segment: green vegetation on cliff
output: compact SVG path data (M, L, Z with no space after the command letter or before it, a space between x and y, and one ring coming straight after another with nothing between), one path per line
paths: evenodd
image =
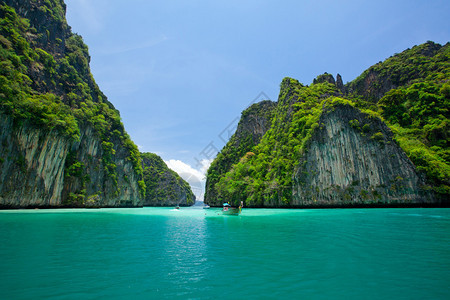
M449 53L448 44L442 46L432 42L428 42L406 50L372 66L351 82L345 85L347 90L350 94L362 95L368 101L376 102L381 98L390 90L402 86L407 86L417 82L433 80L448 80L449 64Z
M447 197L450 193L450 163L449 136L450 128L449 119L450 97L450 43L442 46L432 42L428 42L407 50L371 67L354 81L348 84L349 90L369 101L376 101L375 94L381 96L377 108L383 118L395 133L395 139L418 169L426 174L428 181L436 192ZM359 89L365 85L369 87L364 90Z
M141 177L143 172L137 148L125 131L118 112L99 89L90 72L89 65L90 58L87 47L80 36L70 32L65 20L65 6L63 1L46 1L24 2L22 9L28 9L28 16L41 21L36 27L30 26L30 20L20 17L13 8L5 4L0 6L0 112L12 116L18 124L26 122L47 131L55 130L69 139L76 141L80 140L80 126L87 124L94 127L97 135L102 141L104 168L118 190L116 166L112 158L115 154L114 146L123 147L128 151L127 159L132 162L136 173ZM73 170L81 163L73 158L68 160L66 172L69 177L74 176ZM84 199L83 189L72 195L71 203L76 199ZM145 185L142 178L139 182L141 196L145 196ZM86 178L86 173L78 175ZM5 1L13 4L18 5L13 1Z
M292 177L294 168L297 164L308 140L311 136L313 130L318 126L317 122L321 114L323 105L337 92L336 87L328 82L318 83L308 87L291 78L286 78L282 81L278 104L272 120L272 125L257 146L253 147L220 180L217 187L219 192L219 196L234 202L245 200L247 205L257 206L272 205L278 206L289 205L292 198Z
M397 141L420 171L424 171L437 192L444 194L450 194L449 184L448 183L450 176L450 164L449 135L450 129L448 116L450 104L448 90L450 86L448 82L444 84L431 81L425 81L420 83L416 83L406 88L403 87L391 90L379 102L382 109L382 114L396 134Z
M208 181L210 174L219 179L215 187L218 198L236 203L242 200L251 206L290 206L292 199L293 176L314 132L323 126L319 123L321 115L337 105L349 105L358 109L370 118L376 118L387 123L393 132L395 139L414 164L417 170L426 176L428 185L444 200L450 196L450 165L448 148L449 138L449 97L450 83L449 44L442 46L429 42L398 54L370 68L355 80L340 89L331 74L325 74L318 77L311 86L305 86L290 78L283 79L276 109L273 117L271 126L258 145L249 145L244 149L240 149L240 153L245 152L236 163L221 172L208 172ZM359 124L357 119L348 125L358 129L363 135L370 133L370 129L367 124ZM212 164L213 168L222 161L227 151L225 147ZM380 133L373 133L370 138L383 142L385 137Z
M44 93L36 90L39 86L46 85L45 81L34 81L30 78L36 73L43 73L56 85L55 79L59 79L64 76L64 71L59 75L56 69L57 64L53 56L41 48L33 47L25 37L30 34L35 36L36 28L30 28L29 21L18 16L13 8L3 5L0 9L0 55L1 65L0 84L1 110L5 113L10 114L18 119L30 121L36 125L45 127L49 130L56 129L75 139L79 138L79 130L77 122L70 106L66 104L55 93Z
M207 179L205 191L205 198L206 202L216 200L218 192L216 186L227 171L243 157L247 151L257 145L270 126L274 110L276 106L274 102L266 100L252 105L243 112L235 134L230 139L230 140L218 155L209 168L207 174Z
M184 180L174 171L168 168L166 164L158 155L151 153L141 153L142 161L144 172L144 180L148 190L144 201L144 205L151 206L168 206L181 205L185 206L189 205L193 205L195 201L195 197L190 188L189 184Z

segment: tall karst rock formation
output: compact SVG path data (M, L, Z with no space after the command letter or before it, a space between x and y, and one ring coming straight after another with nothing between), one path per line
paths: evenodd
M146 191L140 153L124 129L119 113L100 90L91 74L89 66L90 58L87 47L80 36L72 33L65 19L66 6L62 0L5 0L0 3L0 208L55 207L134 207L143 205Z
M355 80L344 85L339 74L336 81L332 75L326 73L317 77L310 86L306 86L291 78L283 79L278 100L271 110L264 132L254 144L243 144L238 131L224 148L208 170L206 203L219 206L222 201L240 202L244 200L246 206L255 207L348 207L371 206L448 206L450 191L449 129L450 85L450 47L448 43L443 46L429 42L395 55L371 67ZM235 145L244 145L237 151ZM246 123L243 117L240 123Z

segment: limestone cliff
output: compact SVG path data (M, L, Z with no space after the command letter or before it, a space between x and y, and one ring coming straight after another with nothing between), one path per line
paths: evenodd
M208 199L210 205L218 205L222 200L237 204L243 201L246 207L344 207L367 206L450 206L450 200L449 117L450 91L450 43L443 46L430 42L406 50L371 67L355 80L344 85L340 74L336 79L330 74L326 73L317 77L310 86L306 86L291 78L284 78L280 86L280 94L272 115L271 125L258 142L238 152L228 149L219 154L207 174L208 191L214 191L215 203ZM230 149L239 142L229 142ZM218 163L228 161L233 157L231 164ZM238 153L239 158L235 158L231 153Z
M141 159L138 149L125 131L119 113L100 90L93 78L89 66L90 58L88 49L80 36L72 33L65 19L65 3L61 0L4 0L0 5L0 208L63 207L131 207L146 205L162 205L168 203L150 197L163 189L165 193L176 189L169 197L181 197L183 203L193 202L193 196L187 183L158 164L151 169L156 173L164 173L163 178L146 174L145 180L151 184L145 199L146 189Z
M189 206L194 205L195 197L188 183L180 177L177 173L170 169L160 157L152 153L141 153L143 169L144 169L144 178L147 188L147 192L143 204L145 206Z
M128 160L126 150L115 145L116 154L113 160L116 166L116 173L113 177L104 167L103 161L105 153L100 140L95 134L92 126L80 127L80 141L75 141L61 134L57 131L47 131L36 128L27 122L19 122L6 115L0 114L0 208L62 207L108 207L141 206L138 181L132 162Z
M272 115L276 106L274 102L267 100L254 104L243 112L236 131L218 155L211 165L207 172L207 176L204 201L207 204L213 206L220 206L222 203L218 196L216 185L224 174L249 151L258 144L271 125Z
M26 125L15 125L11 117L0 114L0 139L1 143L0 152L0 207L61 206L61 195L64 187L65 159L70 147L70 143L69 139L62 137L56 132L45 133L39 130Z
M426 188L424 178L418 174L417 170L401 148L394 142L391 130L378 118L362 113L357 109L349 105L339 105L324 112L320 118L319 124L312 136L294 174L293 197L291 205L303 207L386 205L407 204L416 205L433 203L433 197Z

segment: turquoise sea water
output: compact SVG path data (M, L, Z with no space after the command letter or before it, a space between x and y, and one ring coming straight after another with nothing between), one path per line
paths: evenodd
M450 209L359 209L301 210L244 209L241 216L223 216L218 209L206 210L182 207L179 211L169 208L139 208L132 209L0 211L0 299L450 299Z

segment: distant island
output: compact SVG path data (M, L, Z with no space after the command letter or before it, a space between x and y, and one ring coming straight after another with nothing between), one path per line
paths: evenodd
M292 78L284 78L281 83L278 102L264 101L254 104L243 112L236 132L212 163L207 173L205 204L218 207L225 201L236 204L243 201L245 207L278 207L283 208L413 206L450 206L449 109L450 105L449 46L428 42L395 55L371 67L346 85L339 74L335 77L327 73L319 75L309 87ZM160 157L152 153L141 153L124 129L119 113L100 90L90 72L88 48L79 35L72 33L65 17L66 7L63 0L42 1L24 0L4 0L0 6L0 145L0 208L123 207L194 205L195 197L188 183L168 168Z

